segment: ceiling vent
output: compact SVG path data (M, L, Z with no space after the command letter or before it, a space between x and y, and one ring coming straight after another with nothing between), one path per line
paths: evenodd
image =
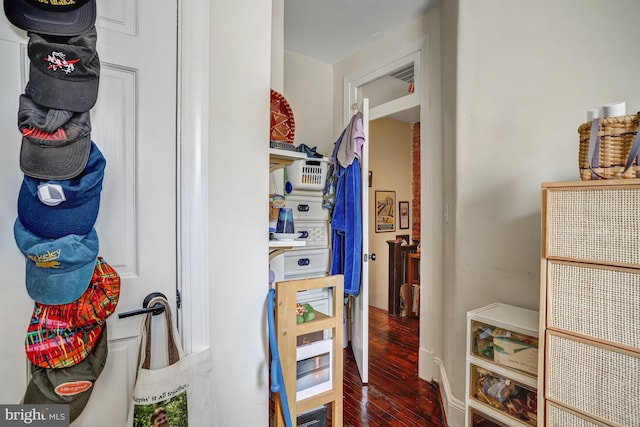
M389 73L390 76L404 81L410 83L414 83L414 66L413 61L412 63L400 69L393 72Z

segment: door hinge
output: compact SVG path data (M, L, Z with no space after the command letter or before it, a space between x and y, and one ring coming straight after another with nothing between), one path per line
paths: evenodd
M176 305L179 310L181 307L181 295L179 290L176 290Z

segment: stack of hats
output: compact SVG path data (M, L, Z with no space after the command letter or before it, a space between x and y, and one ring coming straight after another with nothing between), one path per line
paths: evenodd
M95 228L106 161L98 147L91 139L90 111L97 99L100 69L100 63L96 47L97 35L95 26L96 0L4 0L5 14L11 23L28 33L29 79L24 93L19 97L18 126L22 139L19 161L24 176L18 197L18 216L14 225L15 240L26 261L26 289L35 304L27 329L25 348L32 375L22 402L30 404L69 404L71 422L82 412L105 365L108 351L106 321L116 308L120 293L120 278L117 272L98 255L99 243Z

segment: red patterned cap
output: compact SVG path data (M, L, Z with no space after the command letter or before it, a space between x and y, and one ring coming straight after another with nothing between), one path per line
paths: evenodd
M57 305L51 305L36 303L32 314L25 341L25 348L27 356L34 365L46 368L59 368L73 366L83 360L92 350L106 320L116 309L119 298L120 288L120 278L117 272L99 256L94 269L91 282L84 294L77 300L67 304Z

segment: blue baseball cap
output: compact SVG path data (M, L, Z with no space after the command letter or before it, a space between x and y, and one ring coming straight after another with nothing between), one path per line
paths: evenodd
M26 259L26 286L29 296L36 302L52 305L68 304L78 299L90 285L98 254L99 244L97 232L94 227L87 235L70 234L57 239L50 239L35 235L23 226L18 216L14 225L14 235L17 245Z
M85 235L89 233L94 226L99 210L102 185L106 161L96 144L92 142L88 161L84 172L75 178L67 180L42 180L25 175L18 196L18 215L23 226L33 233L43 237L57 239L69 234Z

